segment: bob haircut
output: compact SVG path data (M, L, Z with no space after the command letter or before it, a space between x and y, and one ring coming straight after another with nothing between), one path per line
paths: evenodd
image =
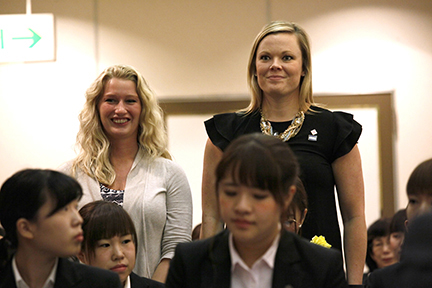
M5 238L10 241L13 247L17 247L18 242L16 226L16 222L22 217L32 222L37 219L39 209L49 200L53 201L54 206L53 210L49 213L48 218L74 200L79 200L82 196L82 189L79 183L74 179L62 173L53 170L31 169L27 169L17 172L5 181L0 190L0 221L6 233Z
M142 106L140 117L137 141L139 145L139 150L145 150L152 157L162 157L172 159L167 149L167 137L162 110L158 104L156 97L141 74L137 70L130 66L122 65L115 65L109 67L103 71L86 91L86 101L83 109L79 115L80 127L77 136L77 144L81 150L72 167L72 175L76 175L77 168L81 168L89 177L94 177L101 183L109 185L113 183L115 179L115 172L113 167L109 160L110 144L102 126L98 109L98 105L103 95L106 83L110 80L114 78L133 81L136 85L136 90Z
M295 180L298 176L299 172L299 166L296 158L288 145L277 138L259 133L251 133L239 137L230 144L225 151L216 169L216 191L218 191L218 183L226 177L231 177L236 183L264 190L269 190L276 201L283 209L284 201L292 185L295 185Z
M406 209L401 209L397 211L393 216L390 223L390 234L392 233L399 232L406 233L406 227L405 222L407 219Z
M372 224L370 226L367 231L367 245L366 264L369 268L369 272L371 272L377 269L378 268L376 263L372 258L371 256L373 252L372 250L373 246L373 240L376 238L380 237L389 236L390 234L390 223L391 219L389 218L381 218L376 221Z
M127 212L123 208L116 204L111 202L101 200L88 203L78 211L83 219L82 229L83 229L84 240L82 243L82 252L86 254L91 260L94 256L97 243L100 239L109 239L116 236L122 236L130 234L132 235L132 239L135 246L135 253L137 253L137 234L132 220Z
M408 180L406 189L408 195L412 195L425 194L432 195L432 159L428 159L417 166L413 171L410 176Z
M258 83L256 72L256 55L258 47L262 40L267 36L271 34L284 33L294 34L296 36L302 55L302 70L304 74L300 80L299 109L305 113L314 102L312 92L312 70L309 38L305 30L296 23L285 21L274 21L264 26L254 40L250 54L248 63L247 80L249 89L251 93L251 101L249 105L245 110L246 113L251 113L260 109L263 98L263 92Z

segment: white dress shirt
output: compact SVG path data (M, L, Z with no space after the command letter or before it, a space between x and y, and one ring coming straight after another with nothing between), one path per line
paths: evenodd
M29 288L29 287L20 274L16 264L16 260L14 255L12 262L12 268L14 275L17 288ZM50 273L43 286L43 288L52 288L54 287L56 271L57 271L58 261L58 257Z
M125 282L125 286L124 284L123 288L131 288L130 275L129 275L126 280Z
M272 286L273 271L275 258L280 238L280 234L277 234L272 244L266 252L249 268L245 263L236 250L234 246L232 233L229 234L229 247L231 259L231 288L264 288Z

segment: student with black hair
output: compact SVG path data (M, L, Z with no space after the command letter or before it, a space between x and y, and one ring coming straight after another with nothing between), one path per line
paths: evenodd
M101 200L88 203L81 208L79 212L83 219L83 224L84 240L82 243L82 249L78 257L85 264L109 270L116 272L119 276L124 288L162 288L166 286L163 283L139 276L131 271L135 268L137 249L137 236L134 224L128 213L117 204Z
M299 169L297 161L289 146L276 138L258 133L253 133L241 136L232 142L223 155L216 169L216 196L221 217L226 225L227 229L212 237L204 240L178 244L174 256L171 261L166 286L178 288L217 287L289 287L306 288L315 287L327 288L348 287L343 269L341 252L336 249L328 249L312 243L293 233L283 230L281 223L296 190L295 182Z
M0 220L6 232L5 237L0 240L0 288L21 287L87 288L93 287L116 288L121 287L118 276L112 272L72 262L65 258L78 254L83 240L83 235L81 227L82 219L77 210L78 202L82 195L81 187L73 178L52 170L29 169L18 172L5 181L0 190Z

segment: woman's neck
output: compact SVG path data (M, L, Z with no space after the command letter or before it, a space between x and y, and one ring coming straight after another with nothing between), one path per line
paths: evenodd
M273 98L268 96L264 98L262 104L262 111L266 119L270 121L281 122L288 121L292 120L299 111L299 103L297 97L283 98Z
M58 257L47 256L46 254L38 251L34 251L34 249L28 249L21 247L17 251L15 255L16 266L17 266L19 273L25 282L29 287L42 287L49 276L55 264Z
M133 160L135 157L139 149L138 142L136 141L123 141L119 140L117 141L112 141L111 143L110 160L112 161L116 161L117 159L122 161L129 160ZM114 163L113 164L115 167Z
M110 161L116 173L116 177L113 183L107 187L117 190L125 190L127 177L129 173L132 168L136 155L139 149L138 144L135 140L132 144L130 141L117 141L111 144Z

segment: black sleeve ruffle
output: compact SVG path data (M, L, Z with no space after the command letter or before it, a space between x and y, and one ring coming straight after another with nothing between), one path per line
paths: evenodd
M336 159L349 153L352 149L357 143L362 131L362 126L358 122L353 119L353 115L348 113L338 111L333 113L335 123L337 132L335 142L333 148L333 157L332 161L336 160Z
M224 151L231 141L240 136L244 134L255 132L259 132L259 119L255 113L250 114L238 113L224 113L222 114L218 114L209 119L204 122L207 133L210 139L214 145L218 147L223 151ZM257 128L257 131L253 131Z

